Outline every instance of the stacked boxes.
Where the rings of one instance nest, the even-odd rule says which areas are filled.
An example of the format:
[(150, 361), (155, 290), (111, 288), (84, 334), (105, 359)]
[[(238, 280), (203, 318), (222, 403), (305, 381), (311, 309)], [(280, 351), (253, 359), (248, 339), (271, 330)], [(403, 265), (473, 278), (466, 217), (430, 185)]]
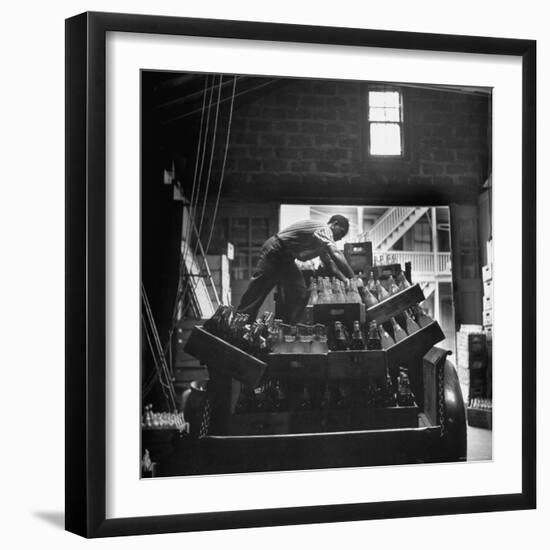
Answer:
[(481, 325), (461, 325), (460, 331), (457, 334), (457, 372), (464, 401), (467, 405), (471, 399), (477, 397), (485, 397), (486, 389), (487, 361), (487, 353), (486, 336), (483, 334)]
[(483, 330), (486, 336), (487, 342), (488, 361), (487, 372), (487, 394), (483, 397), (492, 398), (492, 350), (493, 328), (493, 319), (494, 315), (493, 311), (493, 244), (491, 239), (487, 243), (487, 265), (482, 268), (482, 275), (484, 291), (483, 302)]

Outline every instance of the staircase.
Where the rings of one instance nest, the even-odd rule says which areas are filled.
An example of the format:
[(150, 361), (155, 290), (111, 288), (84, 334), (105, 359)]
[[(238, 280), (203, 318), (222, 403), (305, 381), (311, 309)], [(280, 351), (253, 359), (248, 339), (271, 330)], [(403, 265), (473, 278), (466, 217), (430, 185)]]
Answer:
[(388, 209), (363, 236), (363, 240), (372, 242), (373, 251), (387, 251), (428, 211), (428, 207), (394, 207)]

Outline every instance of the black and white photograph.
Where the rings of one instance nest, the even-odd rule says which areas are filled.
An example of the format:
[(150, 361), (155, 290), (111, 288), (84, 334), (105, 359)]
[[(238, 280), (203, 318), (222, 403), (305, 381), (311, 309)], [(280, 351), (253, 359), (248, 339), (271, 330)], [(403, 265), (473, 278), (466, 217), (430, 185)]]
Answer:
[(283, 77), (248, 74), (194, 73), (142, 70), (141, 75), (141, 447), (141, 478), (456, 462), (492, 461), (493, 453), (492, 420), (493, 262), (492, 195), (492, 88), (471, 86)]
[(2, 38), (2, 267), (3, 463), (1, 547), (6, 548), (105, 549), (165, 547), (278, 550), (306, 546), (321, 550), (349, 546), (420, 549), (521, 548), (547, 539), (549, 483), (544, 483), (549, 451), (546, 351), (550, 286), (546, 282), (550, 217), (543, 212), (550, 199), (548, 150), (550, 42), (543, 4), (529, 0), (513, 8), (470, 0), (458, 4), (424, 1), (314, 3), (292, 0), (273, 3), (238, 0), (98, 2), (25, 0), (5, 6)]

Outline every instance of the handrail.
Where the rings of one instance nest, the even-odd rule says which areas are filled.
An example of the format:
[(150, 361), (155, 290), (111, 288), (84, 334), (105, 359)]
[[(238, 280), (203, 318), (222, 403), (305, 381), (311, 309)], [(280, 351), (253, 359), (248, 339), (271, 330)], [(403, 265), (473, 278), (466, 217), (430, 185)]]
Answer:
[(421, 215), (428, 209), (423, 207), (393, 207), (386, 210), (370, 229), (362, 235), (363, 239), (371, 242), (374, 250), (378, 249), (383, 242), (387, 239), (417, 211)]
[[(433, 252), (399, 251), (388, 251), (386, 254), (387, 261), (390, 263), (398, 263), (403, 264), (406, 262), (411, 262), (411, 269), (414, 274), (423, 273), (446, 274), (451, 274), (451, 252), (439, 252), (435, 255)], [(438, 258), (434, 266), (434, 256)]]

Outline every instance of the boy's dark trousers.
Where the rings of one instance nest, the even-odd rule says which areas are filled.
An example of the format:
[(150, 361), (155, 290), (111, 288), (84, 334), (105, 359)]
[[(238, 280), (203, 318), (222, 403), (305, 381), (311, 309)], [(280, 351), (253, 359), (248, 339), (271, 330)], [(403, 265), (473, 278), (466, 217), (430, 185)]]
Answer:
[(283, 305), (278, 301), (278, 306), (283, 313), (282, 318), (283, 322), (293, 324), (300, 316), (307, 302), (308, 292), (302, 274), (296, 265), (293, 256), (286, 251), (284, 245), (277, 236), (272, 236), (264, 244), (260, 252), (260, 257), (249, 285), (241, 299), (237, 311), (241, 313), (247, 313), (251, 322), (256, 320), (260, 307), (271, 290), (278, 284), (281, 288), (283, 296), (279, 296), (278, 300), (283, 299)]

